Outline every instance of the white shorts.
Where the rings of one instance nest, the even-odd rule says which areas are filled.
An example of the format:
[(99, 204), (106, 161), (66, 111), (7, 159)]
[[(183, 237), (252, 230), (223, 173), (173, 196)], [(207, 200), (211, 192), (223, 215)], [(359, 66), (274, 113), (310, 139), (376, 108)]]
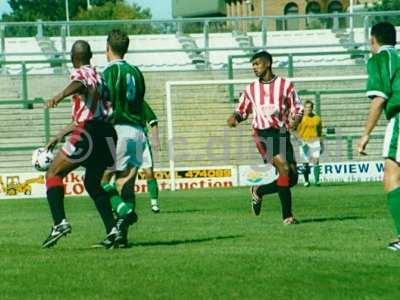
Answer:
[(146, 148), (147, 138), (142, 127), (134, 125), (115, 125), (114, 127), (117, 133), (118, 138), (116, 150), (116, 171), (124, 171), (128, 169), (128, 167), (136, 167), (138, 168), (142, 165), (145, 148)]
[(385, 135), (384, 139), (383, 154), (382, 154), (385, 159), (391, 159), (399, 163), (400, 161), (400, 113), (397, 114), (391, 118), (386, 128)]
[(143, 154), (143, 161), (141, 166), (139, 167), (142, 169), (154, 168), (153, 167), (153, 157), (151, 147), (149, 142), (147, 138), (145, 148)]
[(316, 141), (306, 142), (302, 142), (299, 149), (300, 158), (301, 162), (310, 162), (311, 159), (319, 159), (321, 152), (321, 145), (320, 140), (314, 140)]

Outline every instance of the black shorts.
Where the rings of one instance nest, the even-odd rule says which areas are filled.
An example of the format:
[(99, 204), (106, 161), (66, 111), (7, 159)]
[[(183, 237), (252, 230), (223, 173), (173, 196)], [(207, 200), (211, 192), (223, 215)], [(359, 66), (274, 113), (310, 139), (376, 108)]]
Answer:
[(117, 136), (113, 126), (109, 123), (102, 121), (92, 120), (80, 124), (73, 132), (61, 149), (66, 156), (72, 161), (82, 166), (92, 168), (96, 167), (105, 169), (114, 165)]
[(285, 129), (277, 129), (271, 128), (262, 130), (256, 129), (253, 130), (253, 137), (257, 148), (263, 159), (265, 163), (271, 163), (273, 157), (279, 155), (283, 158), (290, 163), (296, 163), (293, 148), (290, 140), (290, 136), (289, 132)]

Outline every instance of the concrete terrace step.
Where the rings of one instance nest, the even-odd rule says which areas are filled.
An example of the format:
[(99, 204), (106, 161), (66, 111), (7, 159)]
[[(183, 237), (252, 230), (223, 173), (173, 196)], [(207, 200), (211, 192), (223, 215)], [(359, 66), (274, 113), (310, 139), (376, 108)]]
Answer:
[(26, 139), (34, 137), (40, 137), (40, 138), (44, 137), (44, 132), (36, 131), (28, 131), (30, 132), (24, 131), (0, 131), (1, 134), (0, 141), (5, 143), (6, 142), (10, 141), (13, 139), (24, 139), (25, 142), (26, 140)]
[[(227, 86), (194, 86), (174, 87), (172, 93), (174, 123), (173, 127), (175, 138), (186, 141), (176, 143), (177, 166), (256, 163), (262, 162), (255, 148), (251, 135), (250, 120), (245, 122), (235, 129), (226, 128), (226, 121), (236, 104), (228, 102)], [(1, 106), (1, 95), (6, 93), (0, 92), (0, 117), (4, 124), (0, 130), (1, 135), (0, 144), (8, 146), (10, 141), (18, 145), (29, 146), (44, 142), (44, 134), (43, 109), (37, 106), (32, 110), (22, 110), (21, 105)], [(361, 128), (364, 124), (369, 101), (364, 94), (321, 95), (321, 113), (325, 127), (332, 126), (342, 133), (356, 135), (361, 133)], [(167, 136), (165, 94), (165, 81), (170, 80), (213, 80), (226, 78), (226, 70), (215, 72), (202, 71), (190, 72), (144, 72), (147, 88), (146, 98), (155, 111), (160, 121), (162, 148), (157, 165), (168, 166)], [(68, 75), (38, 76), (29, 77), (29, 98), (38, 97), (48, 98), (64, 87), (68, 80)], [(0, 154), (0, 170), (32, 170), (30, 165), (31, 151), (10, 153), (7, 151)], [(350, 74), (364, 74), (364, 67), (330, 67), (295, 68), (295, 76), (320, 76)], [(54, 135), (61, 127), (70, 122), (71, 101), (66, 100), (58, 107), (50, 111), (51, 134)], [(300, 83), (296, 84), (297, 89), (307, 89), (311, 90), (322, 89), (365, 88), (365, 81), (358, 82), (334, 82)], [(346, 141), (334, 141), (326, 140), (331, 160), (347, 160)], [(0, 75), (0, 91), (7, 91), (8, 86), (13, 86), (9, 95), (17, 94), (21, 83), (19, 77), (10, 78)], [(370, 154), (369, 159), (376, 157), (380, 158), (381, 141), (371, 140), (369, 147)], [(254, 78), (250, 69), (234, 71), (234, 78)], [(381, 120), (375, 133), (383, 133), (386, 122)], [(334, 153), (336, 142), (343, 146), (341, 153)], [(235, 85), (235, 94), (243, 89), (245, 85)], [(356, 158), (356, 141), (353, 141), (353, 151)], [(207, 157), (210, 153), (217, 158), (210, 161)], [(303, 99), (314, 99), (314, 96), (302, 96)], [(288, 69), (277, 69), (284, 74)], [(230, 149), (225, 149), (226, 143)]]
[(9, 138), (3, 139), (5, 138), (0, 138), (0, 144), (9, 147), (27, 146), (42, 145), (43, 145), (45, 141), (44, 142), (44, 137), (24, 137), (23, 139), (19, 137)]

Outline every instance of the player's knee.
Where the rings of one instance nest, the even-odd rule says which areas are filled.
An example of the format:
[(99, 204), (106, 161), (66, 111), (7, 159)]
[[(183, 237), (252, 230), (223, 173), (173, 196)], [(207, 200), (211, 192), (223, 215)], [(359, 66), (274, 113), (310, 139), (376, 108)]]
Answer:
[(47, 170), (45, 174), (45, 178), (46, 180), (55, 176), (54, 171), (53, 173), (50, 169), (48, 170)]
[(154, 173), (151, 168), (147, 168), (149, 169), (144, 169), (145, 176), (147, 180), (151, 179), (155, 179)]
[(46, 179), (54, 177), (58, 175), (57, 172), (58, 174), (55, 164), (51, 163), (53, 164), (50, 164), (49, 168), (46, 172), (45, 177)]
[(389, 192), (396, 189), (396, 188), (400, 187), (400, 183), (398, 179), (397, 181), (396, 178), (388, 176), (385, 173), (383, 182), (384, 184), (384, 190), (385, 192)]
[(287, 176), (288, 174), (289, 169), (288, 168), (287, 164), (275, 161), (274, 160), (274, 165), (277, 171), (280, 176)]
[(289, 171), (287, 167), (285, 166), (279, 166), (281, 167), (277, 167), (277, 171), (279, 176), (287, 176), (289, 175)]
[(70, 170), (61, 164), (62, 165), (52, 162), (54, 163), (51, 163), (48, 170), (47, 170), (45, 174), (45, 178), (51, 178), (57, 176), (63, 178), (68, 175), (68, 174)]
[(110, 182), (113, 176), (113, 172), (109, 171), (105, 171), (107, 172), (104, 172), (102, 179), (102, 182), (108, 182), (106, 183)]
[(276, 168), (279, 174), (280, 175), (285, 176), (283, 175), (288, 175), (289, 167), (289, 166), (288, 162), (279, 155), (278, 155), (273, 158), (273, 164)]
[(125, 183), (122, 188), (121, 193), (121, 198), (125, 201), (132, 202), (135, 198), (134, 188), (128, 183)]

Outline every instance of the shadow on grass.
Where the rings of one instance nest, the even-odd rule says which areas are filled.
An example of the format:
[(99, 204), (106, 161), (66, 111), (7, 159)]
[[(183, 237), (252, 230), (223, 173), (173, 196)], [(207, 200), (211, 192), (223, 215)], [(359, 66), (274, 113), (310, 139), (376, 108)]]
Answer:
[(343, 221), (350, 220), (365, 219), (365, 217), (355, 216), (346, 216), (340, 217), (340, 216), (338, 217), (325, 217), (317, 218), (303, 219), (299, 220), (300, 225), (301, 224), (306, 223), (317, 223), (333, 221)]
[(128, 248), (134, 247), (137, 246), (163, 246), (161, 245), (169, 246), (173, 246), (181, 244), (189, 244), (200, 243), (219, 240), (232, 239), (243, 237), (243, 235), (230, 235), (226, 236), (220, 236), (207, 238), (193, 239), (180, 240), (162, 241), (142, 242), (134, 243), (130, 243), (128, 244)]

